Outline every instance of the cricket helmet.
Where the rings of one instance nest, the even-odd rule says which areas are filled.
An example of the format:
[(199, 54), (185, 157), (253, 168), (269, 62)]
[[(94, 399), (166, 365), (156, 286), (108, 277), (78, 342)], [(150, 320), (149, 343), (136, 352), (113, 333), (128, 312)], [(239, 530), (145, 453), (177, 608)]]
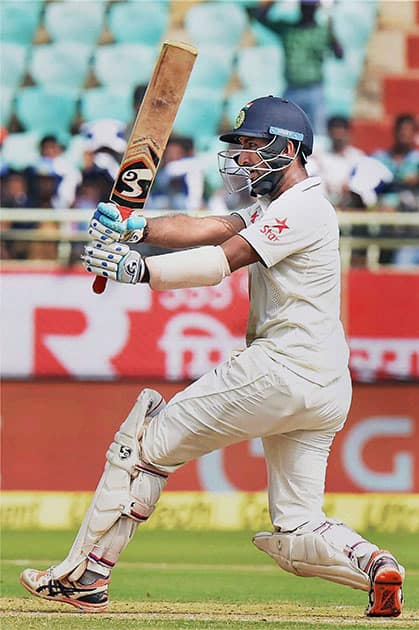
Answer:
[[(220, 140), (235, 145), (240, 145), (240, 137), (266, 139), (266, 145), (254, 151), (260, 161), (252, 166), (240, 166), (240, 154), (245, 150), (241, 149), (229, 149), (218, 153), (219, 171), (228, 189), (232, 192), (237, 192), (248, 187), (253, 195), (272, 195), (280, 184), (285, 170), (294, 162), (298, 155), (302, 156), (303, 165), (307, 160), (307, 156), (311, 155), (313, 147), (313, 129), (305, 112), (296, 104), (288, 100), (272, 96), (267, 96), (256, 99), (246, 104), (240, 111), (236, 119), (233, 130), (226, 132), (220, 136)], [(295, 154), (291, 156), (285, 152), (289, 140), (295, 145)], [(259, 173), (258, 179), (250, 177), (255, 170)], [(232, 184), (235, 180), (239, 186)], [(244, 177), (246, 183), (242, 183)], [(249, 149), (244, 152), (249, 153)]]
[(272, 140), (275, 135), (286, 139), (301, 141), (302, 151), (306, 157), (311, 154), (313, 149), (313, 130), (310, 122), (306, 114), (298, 105), (291, 101), (278, 97), (268, 96), (255, 99), (246, 104), (240, 111), (236, 119), (233, 130), (228, 131), (220, 136), (220, 140), (233, 144), (239, 144), (239, 136), (262, 138)]

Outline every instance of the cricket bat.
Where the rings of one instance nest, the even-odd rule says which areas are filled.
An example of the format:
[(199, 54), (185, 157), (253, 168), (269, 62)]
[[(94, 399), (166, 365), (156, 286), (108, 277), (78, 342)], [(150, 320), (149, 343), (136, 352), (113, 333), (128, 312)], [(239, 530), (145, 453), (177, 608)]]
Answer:
[[(194, 46), (181, 42), (167, 41), (163, 44), (150, 81), (136, 117), (133, 128), (110, 195), (110, 200), (118, 205), (124, 219), (134, 212), (142, 209), (145, 205), (172, 128), (177, 112), (185, 91), (198, 51)], [(107, 279), (98, 275), (93, 282), (93, 291), (99, 294), (105, 290)]]

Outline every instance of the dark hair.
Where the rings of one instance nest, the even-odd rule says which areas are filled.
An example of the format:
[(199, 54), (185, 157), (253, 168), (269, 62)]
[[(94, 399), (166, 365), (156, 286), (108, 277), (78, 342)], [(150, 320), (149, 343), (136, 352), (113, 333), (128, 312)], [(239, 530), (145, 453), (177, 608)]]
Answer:
[(173, 144), (177, 144), (181, 146), (185, 152), (192, 152), (194, 149), (194, 142), (192, 138), (188, 136), (184, 136), (172, 135), (169, 140), (169, 143)]
[(40, 141), (40, 147), (43, 147), (46, 143), (51, 142), (58, 143), (58, 140), (56, 136), (52, 134), (51, 134), (44, 136)]
[(404, 113), (405, 114), (400, 114), (395, 118), (394, 125), (394, 131), (399, 131), (402, 126), (406, 123), (411, 123), (409, 124), (415, 125), (415, 119), (413, 115), (412, 114)]
[(327, 123), (327, 129), (330, 130), (333, 128), (340, 127), (345, 127), (343, 128), (348, 129), (352, 126), (351, 125), (349, 118), (341, 115), (335, 115), (328, 118)]

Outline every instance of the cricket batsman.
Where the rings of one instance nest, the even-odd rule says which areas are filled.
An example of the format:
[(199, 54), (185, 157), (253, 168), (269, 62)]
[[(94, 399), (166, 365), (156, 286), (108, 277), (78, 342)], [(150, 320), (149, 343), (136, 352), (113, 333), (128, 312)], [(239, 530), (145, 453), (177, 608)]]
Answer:
[[(249, 268), (250, 298), (246, 348), (194, 382), (167, 403), (155, 390), (143, 389), (107, 451), (105, 469), (80, 530), (65, 560), (45, 571), (25, 569), (20, 582), (32, 594), (52, 601), (65, 602), (85, 612), (106, 611), (111, 572), (138, 525), (151, 516), (169, 475), (185, 463), (213, 451), (244, 440), (262, 437), (268, 474), (268, 498), (273, 531), (257, 533), (252, 540), (257, 547), (271, 556), (283, 570), (304, 577), (316, 576), (367, 592), (368, 598), (366, 613), (368, 617), (395, 617), (401, 613), (404, 570), (389, 551), (381, 550), (340, 521), (328, 518), (322, 510), (328, 456), (336, 433), (343, 427), (351, 404), (351, 381), (348, 369), (348, 348), (340, 318), (340, 282), (339, 233), (335, 209), (321, 193), (320, 180), (307, 175), (305, 165), (313, 147), (313, 131), (305, 112), (292, 102), (268, 95), (248, 103), (239, 111), (234, 128), (220, 137), (231, 147), (219, 153), (220, 171), (236, 190), (247, 186), (256, 200), (252, 206), (225, 216), (200, 218), (179, 214), (148, 219), (139, 217), (123, 220), (117, 205), (100, 202), (91, 222), (83, 262), (87, 272), (132, 285), (146, 282), (155, 291), (215, 285), (241, 266)], [(129, 245), (140, 241), (181, 251), (144, 258)]]

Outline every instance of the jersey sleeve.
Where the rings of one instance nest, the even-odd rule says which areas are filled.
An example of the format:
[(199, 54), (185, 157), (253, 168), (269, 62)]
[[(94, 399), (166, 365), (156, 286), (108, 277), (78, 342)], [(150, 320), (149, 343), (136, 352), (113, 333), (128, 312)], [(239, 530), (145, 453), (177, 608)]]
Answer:
[(326, 222), (316, 215), (316, 210), (303, 208), (285, 208), (283, 204), (274, 202), (263, 217), (245, 228), (239, 233), (255, 250), (265, 265), (269, 268), (292, 254), (317, 247), (323, 239), (327, 229)]
[(246, 227), (254, 223), (257, 218), (262, 214), (259, 204), (255, 203), (248, 207), (231, 212), (231, 215), (238, 215), (243, 221)]

